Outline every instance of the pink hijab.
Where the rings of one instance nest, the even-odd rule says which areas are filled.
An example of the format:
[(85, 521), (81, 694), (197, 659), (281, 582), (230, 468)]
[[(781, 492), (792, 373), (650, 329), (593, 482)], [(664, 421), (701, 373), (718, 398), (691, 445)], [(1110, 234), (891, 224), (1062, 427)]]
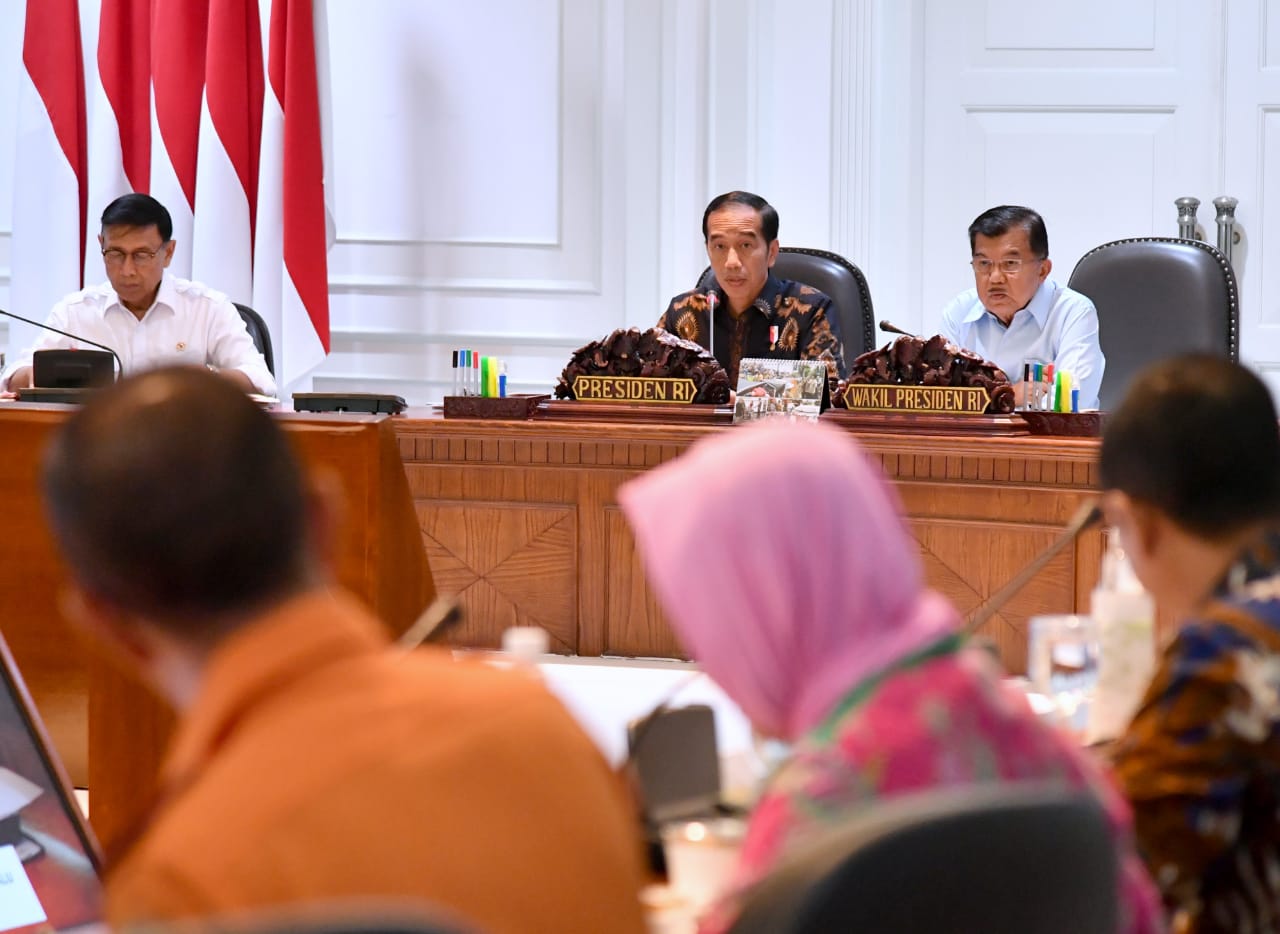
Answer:
[(924, 587), (917, 546), (900, 521), (898, 497), (850, 435), (829, 426), (772, 420), (736, 429), (698, 442), (683, 456), (623, 485), (617, 496), (635, 533), (650, 583), (685, 648), (763, 732), (792, 741), (815, 727), (858, 682), (956, 629), (959, 617), (947, 601)]

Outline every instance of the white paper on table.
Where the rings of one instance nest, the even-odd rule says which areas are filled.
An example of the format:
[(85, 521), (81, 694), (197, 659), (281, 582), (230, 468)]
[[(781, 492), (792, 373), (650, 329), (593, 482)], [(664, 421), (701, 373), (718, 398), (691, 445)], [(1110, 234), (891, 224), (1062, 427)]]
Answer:
[(0, 930), (6, 930), (46, 921), (47, 917), (13, 845), (0, 846)]

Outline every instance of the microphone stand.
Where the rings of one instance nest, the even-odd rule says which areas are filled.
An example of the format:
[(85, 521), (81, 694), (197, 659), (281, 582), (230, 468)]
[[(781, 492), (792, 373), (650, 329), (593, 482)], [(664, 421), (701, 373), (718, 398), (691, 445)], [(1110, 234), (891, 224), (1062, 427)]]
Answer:
[(975, 609), (962, 630), (965, 637), (969, 637), (993, 616), (1015, 595), (1054, 557), (1084, 531), (1102, 519), (1102, 509), (1096, 498), (1091, 498), (1082, 504), (1058, 538), (1011, 579), (984, 603)]
[(707, 293), (708, 311), (709, 343), (708, 350), (712, 357), (715, 358), (714, 349), (714, 317), (718, 299), (715, 290), (713, 289)]
[(36, 321), (6, 310), (0, 309), (0, 315), (6, 316), (41, 329), (53, 332), (81, 343), (109, 352), (115, 360), (117, 367), (117, 379), (123, 376), (123, 367), (121, 359), (116, 351), (111, 347), (59, 329), (45, 323)]

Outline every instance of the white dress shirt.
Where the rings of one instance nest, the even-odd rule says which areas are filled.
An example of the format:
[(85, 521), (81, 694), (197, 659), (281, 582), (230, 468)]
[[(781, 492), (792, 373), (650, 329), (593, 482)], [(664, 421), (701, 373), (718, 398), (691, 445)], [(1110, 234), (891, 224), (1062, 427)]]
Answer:
[(1068, 372), (1079, 391), (1079, 409), (1096, 409), (1105, 363), (1099, 341), (1099, 327), (1096, 309), (1090, 298), (1046, 278), (1026, 306), (1016, 313), (1008, 327), (982, 305), (976, 289), (970, 289), (957, 296), (943, 309), (940, 327), (942, 336), (996, 364), (1015, 382), (1022, 379), (1024, 361), (1034, 359), (1053, 364), (1056, 371)]
[[(260, 394), (276, 395), (277, 387), (261, 353), (256, 348), (241, 317), (228, 297), (199, 283), (164, 274), (154, 303), (140, 320), (123, 305), (109, 282), (83, 289), (57, 302), (46, 321), (51, 326), (105, 345), (118, 352), (124, 376), (172, 364), (207, 365), (244, 372)], [(28, 349), (6, 370), (2, 385), (7, 387), (9, 377), (20, 367), (31, 366), (34, 351), (53, 349), (94, 349), (90, 345), (44, 330), (34, 346)]]

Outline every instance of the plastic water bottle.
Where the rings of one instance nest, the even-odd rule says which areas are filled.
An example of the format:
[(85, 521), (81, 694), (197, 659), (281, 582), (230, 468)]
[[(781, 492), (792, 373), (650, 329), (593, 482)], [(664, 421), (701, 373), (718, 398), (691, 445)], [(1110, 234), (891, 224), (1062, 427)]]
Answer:
[(1116, 738), (1125, 730), (1144, 694), (1153, 673), (1155, 661), (1154, 602), (1138, 580), (1114, 530), (1107, 533), (1107, 548), (1104, 554), (1099, 585), (1092, 593), (1091, 612), (1096, 627), (1099, 650), (1098, 676), (1085, 737), (1087, 742), (1098, 742)]

